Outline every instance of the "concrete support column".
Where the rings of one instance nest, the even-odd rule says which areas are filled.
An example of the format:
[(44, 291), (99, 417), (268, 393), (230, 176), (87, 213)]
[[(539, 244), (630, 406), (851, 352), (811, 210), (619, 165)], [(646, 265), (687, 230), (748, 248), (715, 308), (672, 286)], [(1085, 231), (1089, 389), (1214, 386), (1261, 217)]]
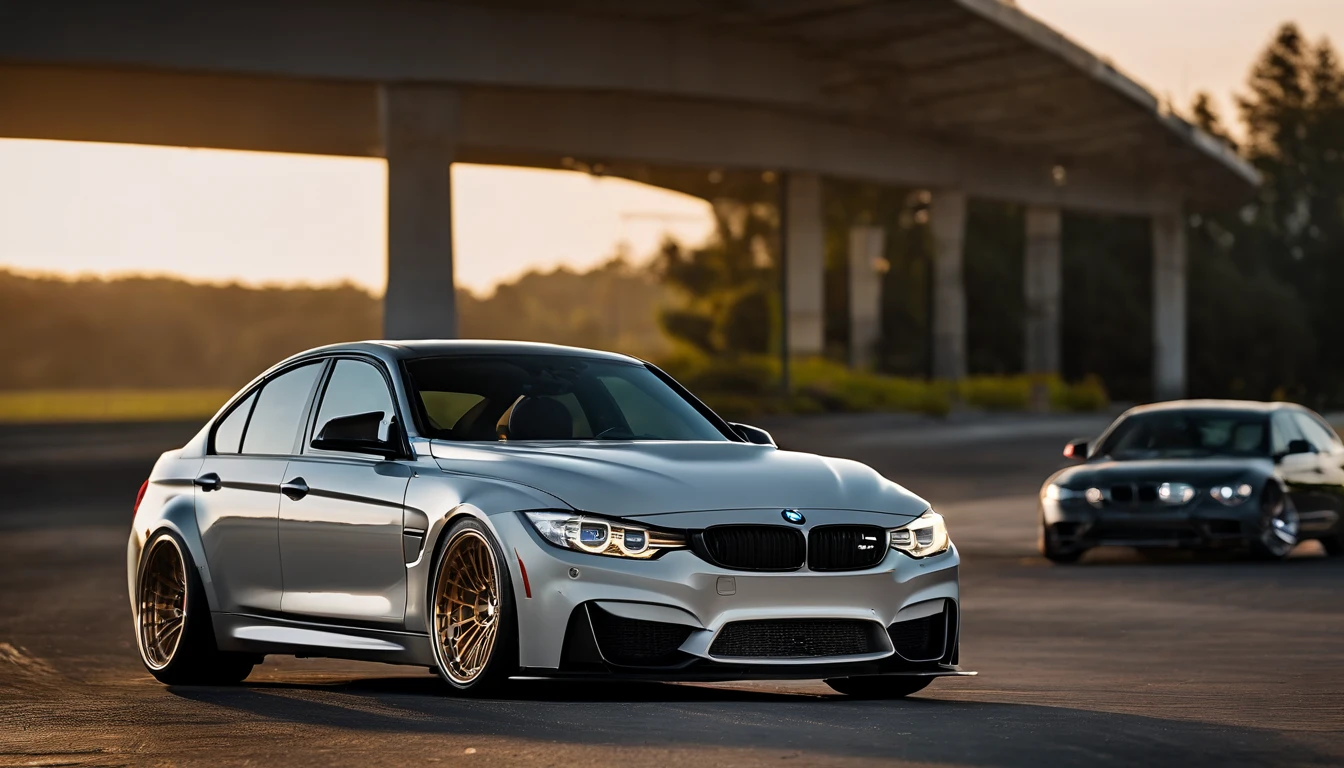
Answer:
[(457, 327), (453, 257), (452, 203), (450, 167), (454, 157), (460, 121), (460, 95), (453, 89), (433, 86), (389, 85), (381, 89), (382, 133), (388, 168), (388, 277), (384, 305), (384, 337), (394, 339), (455, 338)]
[(1026, 210), (1026, 248), (1024, 264), (1024, 287), (1026, 315), (1024, 364), (1027, 373), (1059, 374), (1061, 367), (1060, 347), (1061, 341), (1060, 315), (1061, 287), (1061, 213), (1059, 208), (1031, 206)]
[(935, 378), (954, 380), (963, 378), (966, 374), (966, 313), (963, 277), (963, 255), (967, 197), (964, 193), (956, 190), (938, 190), (933, 195), (929, 210), (929, 220), (934, 243), (932, 327), (933, 346), (932, 355), (932, 373)]
[(871, 368), (880, 337), (882, 284), (885, 246), (885, 228), (873, 226), (855, 226), (850, 228), (848, 236), (848, 294), (850, 329), (849, 361), (852, 368), (861, 369)]
[(787, 352), (791, 356), (813, 356), (822, 354), (824, 346), (824, 225), (822, 210), (820, 177), (814, 173), (788, 172), (785, 177), (784, 254)]
[(1183, 215), (1178, 211), (1152, 217), (1153, 256), (1153, 332), (1154, 352), (1153, 373), (1155, 398), (1161, 400), (1182, 398), (1185, 394), (1186, 384), (1186, 294), (1187, 246)]

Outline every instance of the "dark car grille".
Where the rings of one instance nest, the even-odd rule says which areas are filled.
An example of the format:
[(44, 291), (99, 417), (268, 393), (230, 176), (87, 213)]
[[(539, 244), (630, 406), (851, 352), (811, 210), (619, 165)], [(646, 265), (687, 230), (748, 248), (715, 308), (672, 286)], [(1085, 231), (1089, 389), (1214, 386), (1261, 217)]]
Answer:
[(725, 525), (708, 528), (697, 536), (702, 555), (712, 562), (723, 567), (743, 570), (782, 571), (795, 570), (803, 565), (806, 553), (806, 544), (803, 533), (799, 530), (781, 526), (759, 525)]
[(832, 571), (855, 570), (872, 567), (884, 559), (889, 548), (886, 529), (874, 526), (852, 525), (833, 525), (814, 528), (809, 534), (807, 559), (809, 568), (815, 571)]
[(665, 666), (675, 663), (678, 659), (677, 651), (693, 630), (688, 626), (620, 617), (593, 606), (589, 612), (595, 639), (603, 658), (616, 665), (646, 667)]
[(710, 655), (722, 658), (803, 658), (857, 655), (882, 652), (886, 649), (874, 638), (874, 624), (859, 620), (809, 619), (778, 619), (731, 622), (722, 629), (710, 647)]

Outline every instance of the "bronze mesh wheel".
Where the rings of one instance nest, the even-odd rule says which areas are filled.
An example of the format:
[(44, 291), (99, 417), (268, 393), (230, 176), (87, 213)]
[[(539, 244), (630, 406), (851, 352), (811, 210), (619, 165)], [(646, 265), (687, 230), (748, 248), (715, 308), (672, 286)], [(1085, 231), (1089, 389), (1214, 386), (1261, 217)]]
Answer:
[(182, 640), (187, 611), (187, 578), (183, 556), (175, 540), (167, 535), (155, 541), (146, 559), (139, 587), (139, 633), (142, 652), (147, 665), (153, 670), (163, 669), (172, 661)]
[(460, 685), (470, 684), (482, 674), (491, 660), (499, 633), (501, 613), (499, 574), (493, 549), (484, 536), (472, 528), (461, 528), (451, 539), (441, 560), (434, 603), (434, 624), (437, 647), (444, 671), (451, 681)]

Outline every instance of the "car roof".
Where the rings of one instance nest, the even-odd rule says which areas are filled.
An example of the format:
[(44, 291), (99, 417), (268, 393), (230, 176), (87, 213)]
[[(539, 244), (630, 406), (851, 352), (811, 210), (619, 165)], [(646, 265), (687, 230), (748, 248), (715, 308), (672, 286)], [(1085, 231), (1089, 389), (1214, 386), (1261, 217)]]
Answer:
[(577, 347), (531, 342), (469, 339), (465, 340), (372, 340), (334, 344), (311, 349), (295, 355), (289, 361), (311, 356), (336, 354), (347, 352), (370, 354), (389, 361), (437, 357), (489, 355), (551, 355), (602, 359), (639, 364), (643, 361), (623, 354)]
[(1294, 403), (1220, 399), (1190, 399), (1159, 402), (1135, 407), (1127, 411), (1124, 415), (1129, 416), (1156, 412), (1186, 410), (1216, 410), (1269, 413), (1277, 410), (1302, 408)]

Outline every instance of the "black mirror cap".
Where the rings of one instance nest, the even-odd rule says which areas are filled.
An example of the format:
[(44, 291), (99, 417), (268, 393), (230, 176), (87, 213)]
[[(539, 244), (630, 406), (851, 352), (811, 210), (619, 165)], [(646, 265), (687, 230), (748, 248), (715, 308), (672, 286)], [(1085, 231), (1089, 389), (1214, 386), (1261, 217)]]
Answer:
[(1289, 441), (1287, 448), (1284, 455), (1292, 455), (1297, 454), (1316, 453), (1315, 449), (1310, 442), (1304, 439), (1295, 439)]
[(763, 429), (745, 424), (735, 423), (730, 423), (730, 425), (739, 436), (746, 441), (753, 444), (775, 446), (776, 444), (769, 432)]
[(310, 443), (311, 447), (321, 450), (361, 453), (391, 458), (399, 457), (402, 453), (399, 426), (394, 419), (389, 426), (387, 441), (379, 438), (379, 429), (385, 414), (380, 411), (352, 415), (333, 419), (322, 426), (318, 434)]
[(1065, 447), (1062, 454), (1065, 458), (1077, 461), (1085, 461), (1088, 455), (1089, 441), (1086, 439), (1076, 439), (1068, 443)]

